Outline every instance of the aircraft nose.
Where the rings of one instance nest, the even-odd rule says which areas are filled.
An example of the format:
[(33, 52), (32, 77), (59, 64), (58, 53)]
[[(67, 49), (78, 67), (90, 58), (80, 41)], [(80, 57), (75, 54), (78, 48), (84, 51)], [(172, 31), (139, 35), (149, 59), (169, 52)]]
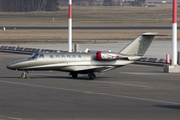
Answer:
[(13, 63), (11, 63), (6, 66), (8, 69), (12, 69), (12, 70), (16, 69)]
[(25, 59), (21, 60), (19, 60), (8, 64), (6, 67), (9, 69), (13, 70), (20, 69), (22, 66), (23, 62), (28, 61)]

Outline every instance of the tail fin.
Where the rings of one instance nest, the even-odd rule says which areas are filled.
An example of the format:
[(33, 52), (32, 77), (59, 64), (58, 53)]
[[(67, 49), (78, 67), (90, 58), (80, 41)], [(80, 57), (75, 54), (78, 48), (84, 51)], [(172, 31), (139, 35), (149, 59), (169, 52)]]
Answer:
[(119, 54), (134, 55), (143, 56), (149, 47), (152, 42), (158, 34), (156, 33), (144, 33), (140, 35), (136, 38), (136, 39), (131, 42), (124, 48), (119, 52)]

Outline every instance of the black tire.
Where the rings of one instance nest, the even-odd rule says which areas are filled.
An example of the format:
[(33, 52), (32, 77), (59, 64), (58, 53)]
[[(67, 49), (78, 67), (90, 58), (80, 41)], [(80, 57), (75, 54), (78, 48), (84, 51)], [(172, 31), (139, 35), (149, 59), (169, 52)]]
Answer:
[(91, 80), (94, 80), (96, 77), (97, 76), (93, 73), (89, 73), (88, 75)]
[(71, 74), (72, 78), (77, 78), (78, 76), (79, 75), (75, 72), (72, 72)]

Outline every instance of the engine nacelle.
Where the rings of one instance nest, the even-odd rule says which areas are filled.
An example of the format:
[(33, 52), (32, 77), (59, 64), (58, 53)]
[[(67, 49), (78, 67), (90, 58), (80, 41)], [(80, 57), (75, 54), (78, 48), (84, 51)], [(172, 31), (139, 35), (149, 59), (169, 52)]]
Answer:
[(96, 59), (100, 61), (102, 60), (103, 61), (107, 61), (116, 60), (120, 58), (120, 55), (119, 54), (111, 53), (103, 53), (100, 51), (99, 50), (96, 54)]

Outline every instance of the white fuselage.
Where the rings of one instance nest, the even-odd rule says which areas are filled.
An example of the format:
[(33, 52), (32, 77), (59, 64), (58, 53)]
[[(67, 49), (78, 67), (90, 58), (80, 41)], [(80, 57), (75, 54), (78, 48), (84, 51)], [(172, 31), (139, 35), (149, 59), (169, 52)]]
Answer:
[(68, 53), (70, 52), (65, 52), (63, 53), (37, 53), (26, 59), (18, 61), (16, 61), (7, 65), (7, 68), (12, 69), (29, 71), (30, 70), (50, 70), (65, 71), (69, 72), (74, 71), (82, 71), (91, 70), (95, 72), (101, 72), (106, 71), (119, 67), (123, 66), (127, 64), (133, 63), (135, 61), (130, 61), (125, 59), (109, 60), (104, 60), (102, 61), (96, 60), (96, 54), (94, 53), (88, 53), (82, 52), (84, 53), (78, 52), (74, 52)]

